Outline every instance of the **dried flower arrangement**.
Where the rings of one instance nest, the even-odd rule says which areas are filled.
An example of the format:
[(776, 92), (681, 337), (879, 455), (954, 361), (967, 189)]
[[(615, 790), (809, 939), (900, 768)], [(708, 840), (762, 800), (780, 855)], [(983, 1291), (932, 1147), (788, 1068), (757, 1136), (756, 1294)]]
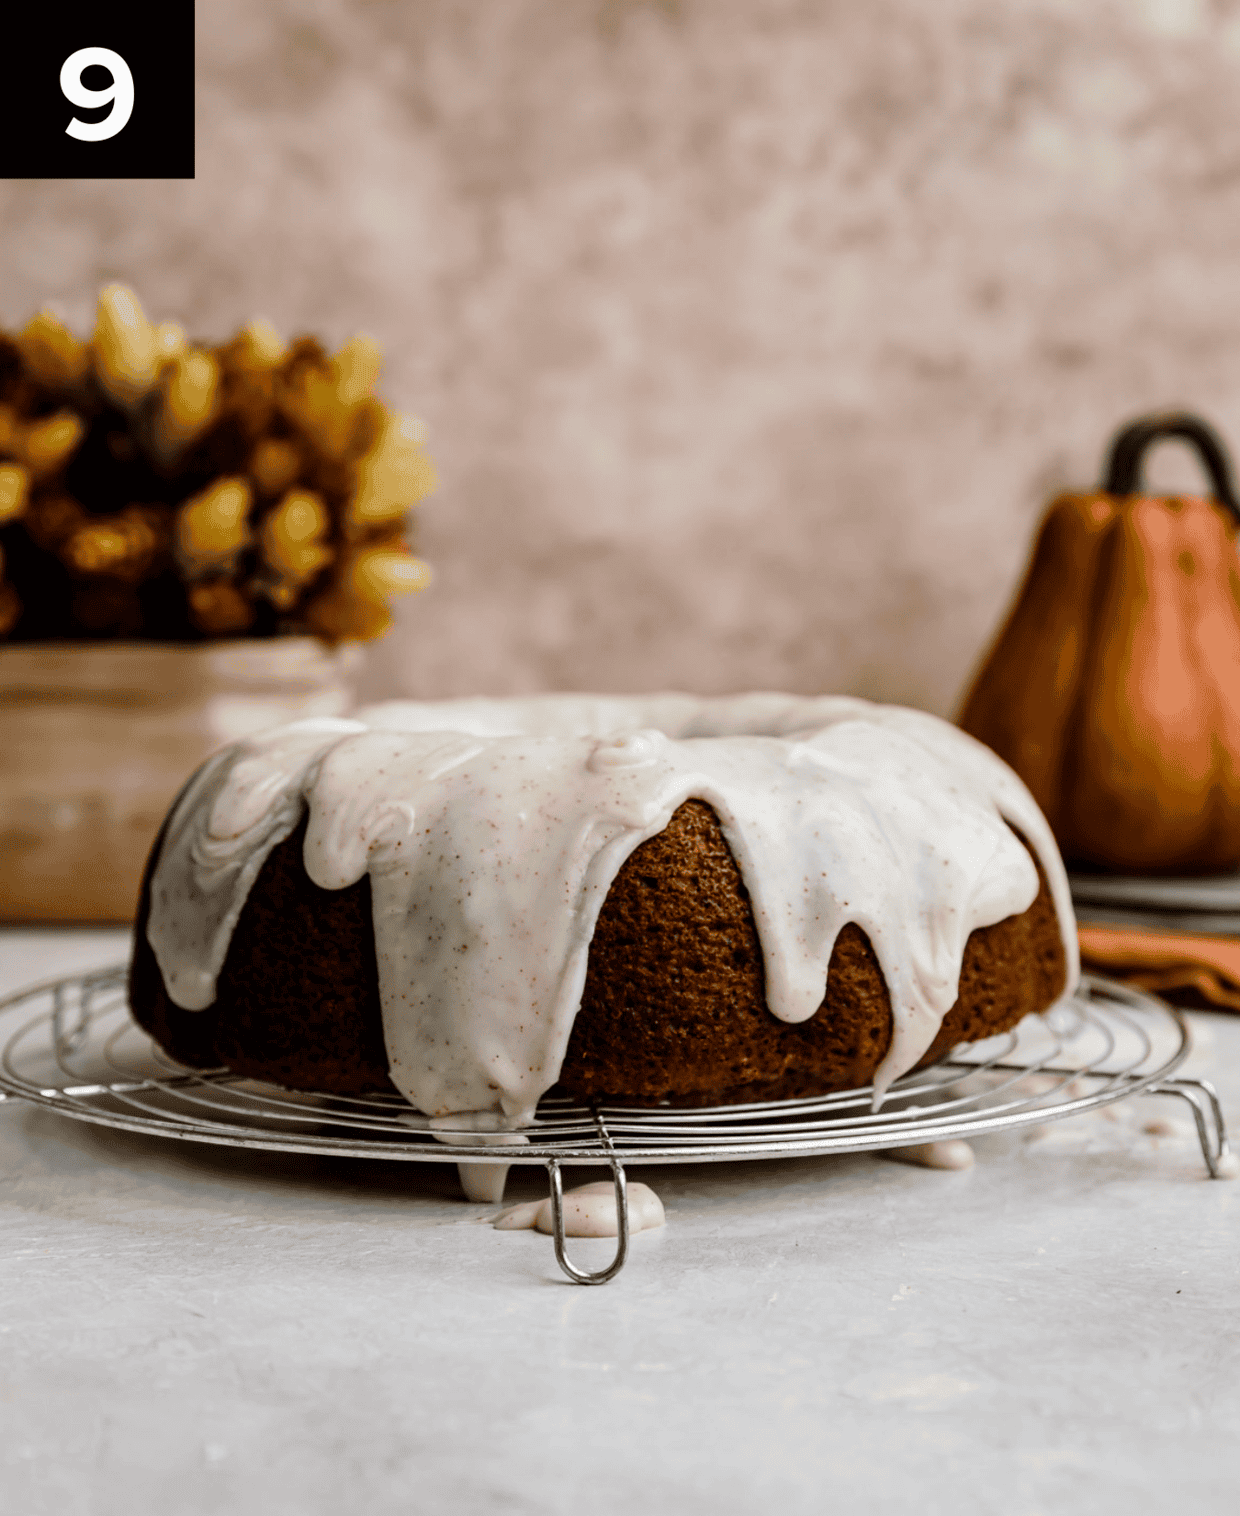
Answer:
[(0, 333), (0, 639), (14, 644), (50, 640), (147, 639), (170, 642), (312, 634), (330, 643), (376, 638), (390, 626), (389, 596), (424, 587), (430, 572), (405, 543), (409, 512), (436, 484), (418, 420), (395, 414), (372, 395), (381, 359), (374, 339), (358, 335), (332, 356), (311, 336), (285, 344), (271, 325), (257, 320), (217, 347), (191, 343), (175, 322), (150, 323), (132, 291), (114, 284), (100, 292), (96, 332), (83, 343), (53, 313), (42, 311), (15, 337)]

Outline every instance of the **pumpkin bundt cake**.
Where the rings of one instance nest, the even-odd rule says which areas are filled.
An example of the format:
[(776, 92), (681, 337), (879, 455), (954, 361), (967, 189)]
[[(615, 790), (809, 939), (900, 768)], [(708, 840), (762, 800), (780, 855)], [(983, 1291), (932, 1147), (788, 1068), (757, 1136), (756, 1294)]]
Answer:
[(710, 700), (671, 694), (627, 699), (579, 696), (376, 705), (352, 720), (303, 721), (224, 748), (192, 777), (169, 815), (146, 868), (131, 976), (132, 1012), (176, 1060), (321, 1092), (397, 1091), (433, 1118), (484, 1112), (490, 1124), (521, 1126), (549, 1088), (623, 1103), (696, 1105), (791, 1097), (890, 1081), (958, 1044), (1008, 1029), (1076, 985), (1078, 959), (1066, 875), (1046, 822), (1021, 781), (984, 746), (934, 716), (854, 699), (756, 695)]

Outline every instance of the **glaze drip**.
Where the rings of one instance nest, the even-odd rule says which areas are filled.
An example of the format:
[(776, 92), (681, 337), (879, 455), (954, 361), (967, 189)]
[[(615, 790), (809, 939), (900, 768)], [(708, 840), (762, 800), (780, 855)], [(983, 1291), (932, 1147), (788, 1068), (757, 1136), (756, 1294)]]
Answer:
[[(370, 874), (381, 1002), (392, 1080), (415, 1106), (434, 1117), (481, 1111), (508, 1128), (521, 1126), (558, 1075), (584, 983), (589, 943), (606, 894), (625, 859), (690, 797), (713, 806), (748, 888), (762, 947), (769, 1010), (787, 1023), (807, 1020), (821, 1005), (835, 935), (850, 920), (867, 932), (892, 996), (893, 1038), (874, 1083), (879, 1093), (923, 1055), (955, 998), (968, 934), (1028, 908), (1038, 892), (1036, 869), (1011, 827), (1021, 830), (1043, 862), (1062, 928), (1073, 923), (1066, 877), (1047, 824), (1021, 781), (986, 748), (937, 717), (852, 699), (754, 695), (708, 701), (675, 694), (638, 698), (547, 696), (523, 701), (393, 702), (358, 713), (356, 721), (303, 721), (236, 744), (214, 757), (192, 780), (174, 810), (154, 877), (147, 933), (171, 999), (188, 1010), (210, 1006), (233, 928), (260, 867), (309, 807), (304, 866), (316, 885), (339, 890)], [(1064, 930), (1070, 988), (1078, 974), (1074, 933)]]

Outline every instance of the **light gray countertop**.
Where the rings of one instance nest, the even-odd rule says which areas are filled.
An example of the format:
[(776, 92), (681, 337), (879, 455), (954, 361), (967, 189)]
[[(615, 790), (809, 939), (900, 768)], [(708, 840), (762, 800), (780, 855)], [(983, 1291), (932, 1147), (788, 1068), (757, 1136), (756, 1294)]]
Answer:
[[(0, 1106), (0, 1512), (103, 1516), (114, 1513), (499, 1512), (757, 1512), (1079, 1513), (1234, 1509), (1240, 1487), (1240, 1183), (1209, 1182), (1185, 1107), (1153, 1096), (1021, 1135), (978, 1139), (973, 1170), (937, 1173), (870, 1155), (636, 1171), (666, 1202), (667, 1228), (637, 1236), (624, 1274), (603, 1288), (581, 1289), (562, 1278), (546, 1236), (492, 1230), (493, 1209), (463, 1202), (451, 1165), (373, 1164), (190, 1146), (87, 1126), (11, 1100)], [(0, 932), (0, 991), (125, 957), (123, 932)], [(1199, 1014), (1189, 1070), (1215, 1080), (1235, 1127), (1240, 1121), (1240, 1018)], [(574, 1255), (597, 1268), (615, 1244), (577, 1241)], [(546, 1188), (542, 1171), (526, 1171), (509, 1188), (520, 1198)]]

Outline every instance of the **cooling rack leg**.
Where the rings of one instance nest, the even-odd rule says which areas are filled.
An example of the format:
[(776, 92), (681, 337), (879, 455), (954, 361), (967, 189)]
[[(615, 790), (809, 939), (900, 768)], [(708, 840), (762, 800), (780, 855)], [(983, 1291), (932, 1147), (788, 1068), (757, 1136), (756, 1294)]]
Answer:
[(1174, 1096), (1187, 1102), (1192, 1109), (1203, 1155), (1210, 1177), (1215, 1179), (1235, 1177), (1239, 1166), (1230, 1151), (1223, 1112), (1216, 1090), (1208, 1080), (1170, 1079), (1149, 1088), (1148, 1093)]
[(591, 1272), (578, 1269), (567, 1257), (564, 1217), (563, 1186), (561, 1167), (557, 1158), (548, 1161), (553, 1224), (553, 1234), (556, 1257), (561, 1269), (576, 1283), (587, 1285), (602, 1285), (617, 1275), (626, 1261), (629, 1242), (629, 1223), (626, 1176), (622, 1164), (612, 1155), (611, 1162), (617, 1210), (617, 1251), (612, 1263), (603, 1271)]
[(68, 1058), (79, 1049), (87, 1036), (94, 990), (91, 980), (87, 978), (80, 984), (76, 1010), (76, 1024), (70, 1029), (67, 1025), (69, 1008), (66, 998), (66, 986), (63, 982), (55, 985), (53, 991), (53, 1014), (52, 1019), (53, 1037), (58, 1055)]

